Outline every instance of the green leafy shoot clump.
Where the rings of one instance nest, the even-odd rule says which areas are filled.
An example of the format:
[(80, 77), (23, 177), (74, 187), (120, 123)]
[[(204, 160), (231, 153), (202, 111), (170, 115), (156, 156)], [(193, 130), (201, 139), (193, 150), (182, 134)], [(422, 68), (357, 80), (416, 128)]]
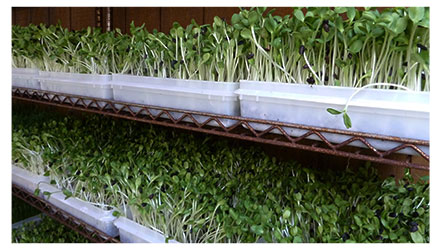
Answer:
[(41, 221), (24, 223), (21, 228), (15, 229), (12, 230), (12, 243), (89, 243), (90, 241), (82, 236), (77, 232), (73, 231), (56, 221), (46, 216), (42, 216)]
[[(233, 15), (229, 23), (216, 16), (210, 24), (199, 25), (193, 20), (186, 28), (175, 22), (169, 32), (148, 31), (144, 25), (137, 27), (131, 22), (129, 34), (122, 34), (119, 28), (105, 33), (99, 28), (91, 28), (75, 31), (69, 31), (61, 26), (30, 25), (26, 27), (12, 26), (12, 67), (34, 67), (46, 71), (53, 71), (98, 74), (119, 73), (146, 76), (230, 82), (237, 82), (243, 80), (314, 84), (336, 86), (361, 87), (374, 83), (393, 83), (417, 91), (430, 91), (429, 51), (430, 47), (429, 26), (429, 7), (387, 8), (380, 12), (374, 8), (357, 9), (353, 7), (314, 7), (304, 8), (294, 7), (291, 15), (282, 16), (272, 15), (274, 10), (266, 11), (264, 7), (242, 9)], [(378, 85), (377, 88), (395, 88), (388, 85)]]
[[(183, 242), (412, 242), (429, 242), (429, 186), (426, 179), (416, 182), (408, 175), (396, 185), (392, 177), (381, 182), (373, 168), (368, 165), (360, 167), (357, 172), (320, 170), (304, 167), (293, 161), (282, 161), (268, 155), (259, 147), (244, 147), (226, 140), (198, 134), (194, 134), (123, 120), (117, 120), (96, 115), (65, 116), (28, 107), (13, 105), (12, 159), (15, 164), (35, 173), (48, 173), (53, 183), (61, 190), (68, 190), (72, 196), (82, 199), (104, 209), (113, 209), (116, 215), (125, 216), (131, 214), (134, 221), (162, 233), (168, 238)], [(37, 155), (40, 160), (36, 161), (30, 155)]]

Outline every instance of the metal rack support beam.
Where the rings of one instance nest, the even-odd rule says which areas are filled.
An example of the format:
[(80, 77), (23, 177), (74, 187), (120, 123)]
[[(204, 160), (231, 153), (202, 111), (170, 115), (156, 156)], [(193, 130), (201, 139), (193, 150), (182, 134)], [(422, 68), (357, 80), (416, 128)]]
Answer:
[[(419, 140), (365, 133), (288, 123), (224, 115), (145, 105), (136, 104), (54, 92), (22, 88), (13, 88), (12, 95), (14, 99), (61, 107), (76, 110), (94, 113), (165, 126), (183, 129), (244, 140), (311, 151), (321, 153), (355, 159), (370, 161), (384, 164), (425, 170), (429, 170), (429, 156), (420, 148), (429, 146), (429, 141)], [(404, 161), (391, 158), (394, 154), (403, 149), (411, 149), (425, 160), (426, 164), (415, 163), (411, 162), (409, 157)], [(397, 143), (397, 146), (387, 151), (381, 151), (368, 142), (373, 139)], [(330, 142), (325, 136), (335, 134), (347, 136), (347, 140), (337, 144)], [(287, 133), (287, 129), (299, 129), (306, 132), (302, 135), (297, 137), (291, 136)], [(254, 124), (264, 125), (268, 127), (265, 131), (259, 131), (253, 128)], [(355, 149), (350, 144), (356, 142), (361, 143), (366, 149)], [(225, 119), (231, 120), (235, 122), (232, 126), (226, 127), (221, 121)], [(198, 122), (196, 118), (202, 116), (209, 118), (202, 123)], [(309, 136), (315, 136), (319, 140), (310, 140)], [(177, 120), (172, 114), (181, 113)], [(212, 126), (209, 122), (214, 123), (218, 126)], [(192, 123), (183, 119), (190, 119)]]
[(73, 216), (58, 208), (42, 198), (30, 193), (17, 185), (13, 184), (12, 187), (12, 194), (36, 208), (47, 215), (51, 218), (54, 219), (62, 224), (75, 231), (76, 231), (88, 239), (92, 242), (99, 243), (119, 243), (119, 240), (118, 240), (95, 228), (91, 226), (79, 219)]

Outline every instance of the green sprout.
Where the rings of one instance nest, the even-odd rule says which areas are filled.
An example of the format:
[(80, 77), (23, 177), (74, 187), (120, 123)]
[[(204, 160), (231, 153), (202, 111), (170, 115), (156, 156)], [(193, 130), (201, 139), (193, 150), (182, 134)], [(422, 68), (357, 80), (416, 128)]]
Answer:
[(403, 86), (402, 85), (385, 83), (376, 83), (374, 84), (369, 84), (362, 87), (356, 90), (348, 99), (343, 110), (337, 110), (333, 108), (329, 108), (328, 107), (327, 112), (333, 115), (338, 115), (342, 114), (343, 116), (343, 122), (347, 129), (349, 129), (352, 127), (352, 123), (350, 118), (348, 114), (348, 109), (350, 101), (361, 91), (369, 87), (378, 86), (389, 86), (394, 87), (401, 88), (405, 90), (410, 91), (410, 89)]

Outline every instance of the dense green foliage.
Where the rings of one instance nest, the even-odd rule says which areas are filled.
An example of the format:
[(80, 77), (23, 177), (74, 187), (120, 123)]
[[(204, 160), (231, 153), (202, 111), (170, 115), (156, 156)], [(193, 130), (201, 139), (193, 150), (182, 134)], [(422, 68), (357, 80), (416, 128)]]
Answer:
[(16, 196), (12, 196), (12, 223), (16, 223), (17, 222), (36, 215), (40, 213), (40, 211), (36, 209), (20, 199), (15, 197)]
[(333, 9), (322, 7), (305, 8), (305, 13), (300, 7), (293, 8), (293, 14), (282, 17), (272, 15), (273, 11), (265, 12), (266, 8), (258, 8), (242, 11), (233, 15), (230, 24), (216, 16), (211, 24), (198, 25), (194, 20), (185, 28), (175, 22), (168, 33), (145, 30), (144, 25), (136, 28), (132, 23), (129, 34), (122, 34), (119, 29), (108, 32), (90, 28), (78, 31), (69, 31), (59, 26), (31, 25), (27, 27), (12, 26), (12, 61), (14, 67), (36, 67), (46, 71), (56, 71), (101, 74), (116, 73), (189, 79), (225, 81), (253, 80), (361, 87), (371, 83), (396, 83), (417, 91), (429, 91), (429, 9), (421, 7), (384, 9), (381, 13), (375, 9), (358, 10), (352, 7), (337, 7)]
[(111, 119), (96, 115), (87, 115), (83, 117), (65, 117), (28, 108), (13, 107), (12, 159), (19, 165), (34, 172), (47, 173), (59, 187), (68, 189), (75, 196), (98, 205), (108, 205), (117, 209), (123, 215), (130, 210), (135, 221), (164, 233), (168, 237), (183, 242), (255, 242), (259, 241), (276, 242), (429, 242), (429, 185), (420, 181), (415, 184), (409, 174), (396, 185), (394, 179), (379, 180), (375, 170), (368, 163), (356, 172), (347, 171), (317, 170), (303, 167), (295, 162), (288, 162), (269, 157), (260, 147), (244, 147), (226, 140), (199, 134), (192, 134), (130, 121)]
[(73, 231), (61, 224), (46, 216), (43, 216), (41, 221), (35, 222), (30, 222), (26, 223), (20, 228), (12, 230), (12, 242), (15, 243), (88, 243), (89, 241), (78, 233)]

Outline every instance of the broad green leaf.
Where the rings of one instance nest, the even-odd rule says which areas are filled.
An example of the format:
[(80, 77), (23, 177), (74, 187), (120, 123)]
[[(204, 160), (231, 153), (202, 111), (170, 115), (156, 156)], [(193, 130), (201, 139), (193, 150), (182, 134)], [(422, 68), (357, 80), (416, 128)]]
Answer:
[(141, 178), (142, 177), (137, 177), (135, 181), (135, 186), (138, 187), (140, 186), (142, 181)]
[(409, 17), (412, 21), (415, 25), (416, 24), (421, 21), (424, 17), (425, 11), (424, 7), (411, 7), (407, 10), (409, 10)]
[(311, 11), (307, 11), (305, 15), (305, 19), (307, 17), (314, 17), (314, 13)]
[(336, 26), (339, 32), (343, 33), (344, 32), (344, 28), (343, 21), (341, 17), (337, 17), (335, 23)]
[(411, 233), (411, 237), (414, 243), (424, 243), (424, 239), (421, 234), (417, 231), (415, 232), (411, 232), (410, 235)]
[(242, 29), (240, 34), (243, 38), (247, 39), (251, 39), (252, 35), (251, 37), (251, 33), (250, 29), (245, 28), (243, 29)]
[(328, 108), (327, 111), (328, 112), (331, 114), (336, 115), (343, 113), (343, 112), (332, 108)]
[(253, 11), (254, 12), (250, 12), (249, 15), (248, 20), (250, 25), (253, 25), (257, 23), (259, 16), (259, 14), (258, 13)]
[(291, 215), (291, 211), (288, 209), (284, 211), (283, 216), (284, 219), (288, 219)]
[(361, 49), (363, 45), (363, 42), (360, 40), (356, 40), (350, 45), (349, 50), (350, 52), (354, 54), (359, 52)]
[(402, 18), (398, 18), (394, 27), (394, 32), (397, 34), (399, 34), (405, 31), (407, 26), (408, 19), (404, 17), (400, 17)]
[(223, 21), (217, 16), (215, 16), (214, 19), (214, 24), (219, 27), (223, 26), (222, 25), (222, 23)]
[(315, 209), (317, 213), (317, 214), (321, 214), (322, 211), (320, 207), (316, 207), (316, 209)]
[(270, 20), (272, 19), (266, 19), (265, 24), (264, 22), (264, 27), (266, 28), (268, 32), (273, 33), (274, 31), (274, 27), (272, 25)]
[(62, 191), (65, 196), (66, 196), (65, 199), (66, 199), (72, 196), (72, 192), (66, 189), (63, 189)]
[(363, 226), (363, 227), (370, 231), (373, 231), (377, 228), (372, 224), (366, 224), (364, 225)]
[(428, 7), (425, 11), (425, 14), (423, 19), (419, 22), (419, 26), (426, 27), (424, 28), (429, 28), (430, 24), (430, 13)]
[(230, 208), (229, 211), (229, 213), (234, 220), (237, 220), (238, 219), (238, 215), (234, 212), (234, 210)]
[(410, 206), (412, 204), (412, 200), (410, 198), (406, 198), (403, 202), (403, 204), (402, 202), (403, 206)]
[(39, 196), (41, 190), (38, 188), (34, 190), (34, 194), (35, 196)]
[(241, 22), (241, 18), (242, 18), (239, 14), (235, 13), (235, 15), (234, 13), (231, 19), (231, 23), (234, 24), (232, 25), (237, 24)]
[(354, 24), (354, 32), (357, 34), (362, 34), (362, 35), (366, 34), (366, 30), (362, 22), (360, 21), (356, 21)]
[(407, 193), (407, 189), (401, 186), (398, 188), (398, 192), (401, 193)]
[(178, 183), (179, 181), (179, 177), (175, 175), (175, 176), (172, 177), (173, 182)]
[(305, 17), (301, 9), (297, 9), (294, 11), (294, 15), (299, 21), (304, 22)]
[(251, 226), (251, 231), (255, 233), (257, 235), (262, 235), (264, 232), (263, 227), (259, 225), (260, 226), (254, 225)]
[(415, 60), (424, 65), (424, 64), (428, 65), (430, 61), (429, 60), (429, 51), (427, 50), (423, 50), (419, 52), (421, 53), (412, 53), (411, 57)]
[(274, 48), (279, 49), (282, 47), (282, 41), (280, 37), (278, 37), (273, 41), (272, 46), (273, 44)]
[(362, 227), (362, 225), (363, 225), (361, 220), (358, 216), (354, 215), (354, 219), (356, 224), (360, 227)]
[(237, 30), (241, 30), (245, 27), (240, 23), (237, 23), (232, 26)]
[(356, 11), (357, 10), (353, 7), (347, 7), (347, 16), (350, 21), (351, 23), (355, 17)]
[(389, 224), (386, 219), (382, 218), (380, 219), (381, 221), (381, 223), (385, 228), (390, 229)]
[(352, 126), (351, 120), (348, 114), (345, 112), (343, 115), (344, 123), (347, 129), (351, 128)]
[(334, 10), (336, 13), (341, 14), (346, 12), (347, 10), (347, 8), (345, 7), (335, 7)]
[(268, 7), (257, 7), (256, 9), (259, 14), (263, 14), (267, 8)]
[(376, 17), (374, 13), (371, 11), (365, 11), (362, 13), (362, 17), (367, 19), (371, 21), (376, 21)]
[(249, 25), (249, 20), (244, 18), (242, 20), (241, 18), (241, 22), (244, 26), (248, 27)]
[(318, 226), (318, 231), (321, 236), (323, 233), (323, 226), (321, 225)]
[(203, 63), (207, 62), (210, 58), (212, 56), (208, 53), (206, 53), (204, 54), (202, 60), (203, 58), (202, 63)]
[(380, 27), (375, 27), (371, 30), (373, 31), (369, 34), (372, 35), (374, 37), (378, 37), (384, 34), (384, 29)]
[(293, 243), (302, 243), (303, 241), (301, 237), (299, 236), (295, 236), (293, 240)]
[(176, 33), (179, 38), (183, 38), (184, 34), (184, 29), (181, 27), (180, 27), (175, 31), (178, 33)]
[(393, 241), (397, 239), (398, 238), (397, 234), (393, 233), (395, 232), (390, 232), (389, 235), (389, 239)]

